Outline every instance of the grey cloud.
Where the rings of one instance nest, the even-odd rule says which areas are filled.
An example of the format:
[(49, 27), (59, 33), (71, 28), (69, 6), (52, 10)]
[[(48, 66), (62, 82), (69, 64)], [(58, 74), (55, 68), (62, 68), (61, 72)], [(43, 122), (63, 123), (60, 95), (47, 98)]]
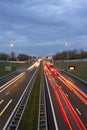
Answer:
[[(77, 49), (77, 45), (76, 42), (81, 44), (79, 45), (80, 47), (82, 42), (83, 47), (87, 48), (86, 44), (87, 38), (86, 39), (87, 33), (87, 8), (87, 4), (86, 0), (60, 0), (30, 0), (32, 1), (26, 0), (14, 0), (16, 1), (8, 0), (1, 0), (0, 3), (0, 44), (4, 43), (4, 45), (9, 45), (9, 42), (14, 41), (15, 43), (15, 48), (17, 47), (20, 49), (21, 46), (26, 48), (31, 47), (29, 48), (34, 48), (34, 46), (38, 46), (36, 48), (37, 50), (31, 49), (30, 53), (33, 50), (36, 52), (40, 51), (41, 47), (42, 46), (48, 48), (48, 51), (52, 49), (54, 50), (52, 51), (57, 51), (56, 46), (60, 48), (60, 49), (64, 48), (64, 42), (70, 41), (68, 42), (72, 43), (72, 47), (70, 48), (76, 47)], [(46, 51), (47, 53), (47, 48)]]

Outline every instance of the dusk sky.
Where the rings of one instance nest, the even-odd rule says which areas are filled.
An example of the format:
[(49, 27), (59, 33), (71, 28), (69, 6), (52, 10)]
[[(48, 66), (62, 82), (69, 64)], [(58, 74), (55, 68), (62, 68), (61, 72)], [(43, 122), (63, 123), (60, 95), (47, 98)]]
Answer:
[[(49, 54), (54, 54), (61, 51), (68, 49), (83, 49), (87, 51), (87, 0), (0, 0), (0, 52), (11, 53), (9, 52), (14, 52), (17, 54), (21, 53), (25, 53), (29, 55), (43, 56)], [(68, 43), (68, 46), (65, 46), (65, 43)], [(12, 44), (15, 46), (10, 46)]]

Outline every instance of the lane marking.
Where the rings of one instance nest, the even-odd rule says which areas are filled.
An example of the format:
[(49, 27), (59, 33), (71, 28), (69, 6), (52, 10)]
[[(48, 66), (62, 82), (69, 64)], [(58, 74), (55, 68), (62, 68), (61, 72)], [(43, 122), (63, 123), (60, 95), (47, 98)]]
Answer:
[(6, 123), (4, 127), (3, 126), (3, 130), (6, 130), (7, 127), (12, 118), (14, 114), (17, 109), (17, 108), (21, 101), (29, 86), (35, 75), (37, 71), (37, 68), (36, 70), (28, 83), (24, 91), (19, 100), (11, 114)]
[[(2, 92), (3, 91), (15, 82), (19, 79), (25, 75), (25, 72), (20, 73), (18, 76), (17, 76), (5, 84), (0, 87), (0, 92)], [(34, 64), (27, 69), (28, 70), (30, 70), (32, 68), (37, 67), (37, 69), (40, 64), (40, 62), (38, 63), (39, 62), (35, 62), (35, 64)]]
[(59, 130), (57, 123), (57, 122), (54, 110), (52, 101), (49, 88), (47, 79), (45, 73), (44, 71), (44, 73), (47, 86), (48, 93), (50, 101), (52, 111), (54, 122), (56, 130)]
[(3, 91), (15, 82), (19, 79), (24, 76), (24, 73), (22, 73), (16, 77), (5, 84), (1, 87), (0, 88), (0, 92), (2, 92)]
[(11, 103), (12, 101), (12, 99), (11, 99), (4, 108), (0, 113), (0, 116), (2, 116), (2, 115), (6, 110)]
[(80, 116), (81, 114), (81, 113), (77, 107), (76, 110), (77, 111)]
[(0, 106), (4, 101), (3, 98), (0, 102)]
[(7, 96), (10, 92), (7, 92), (6, 95)]
[(66, 96), (69, 97), (67, 93), (66, 92)]

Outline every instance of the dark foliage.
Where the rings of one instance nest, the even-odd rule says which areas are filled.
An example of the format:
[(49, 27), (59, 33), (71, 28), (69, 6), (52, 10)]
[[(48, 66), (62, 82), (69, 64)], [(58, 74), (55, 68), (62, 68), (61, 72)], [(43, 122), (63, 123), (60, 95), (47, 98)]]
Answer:
[(81, 49), (80, 51), (76, 50), (63, 51), (60, 53), (56, 53), (53, 57), (54, 60), (66, 60), (67, 58), (71, 60), (76, 59), (83, 59), (87, 58), (87, 51), (85, 51)]

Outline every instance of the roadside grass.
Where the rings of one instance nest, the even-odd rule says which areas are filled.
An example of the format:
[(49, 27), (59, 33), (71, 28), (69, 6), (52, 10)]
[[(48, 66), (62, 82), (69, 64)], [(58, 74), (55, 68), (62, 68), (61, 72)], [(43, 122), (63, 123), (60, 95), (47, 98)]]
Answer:
[[(79, 61), (77, 62), (69, 62), (69, 66), (75, 66), (75, 71), (69, 71), (69, 72), (78, 77), (86, 81), (87, 81), (87, 62), (86, 61), (84, 62)], [(60, 63), (62, 62), (55, 62), (56, 65), (61, 68), (66, 70), (67, 66), (67, 63), (66, 62)]]
[[(20, 70), (20, 66), (21, 68), (26, 66), (28, 64), (26, 63), (21, 63), (23, 64), (19, 63), (15, 63), (5, 62), (0, 62), (0, 77), (5, 75), (14, 71), (17, 71), (15, 70), (19, 68)], [(7, 71), (5, 70), (5, 66), (12, 66), (12, 71)]]
[(40, 86), (41, 74), (41, 68), (39, 71), (35, 82), (30, 95), (29, 100), (26, 107), (21, 121), (19, 126), (18, 130), (37, 130), (38, 128), (38, 117), (39, 103), (40, 90)]

